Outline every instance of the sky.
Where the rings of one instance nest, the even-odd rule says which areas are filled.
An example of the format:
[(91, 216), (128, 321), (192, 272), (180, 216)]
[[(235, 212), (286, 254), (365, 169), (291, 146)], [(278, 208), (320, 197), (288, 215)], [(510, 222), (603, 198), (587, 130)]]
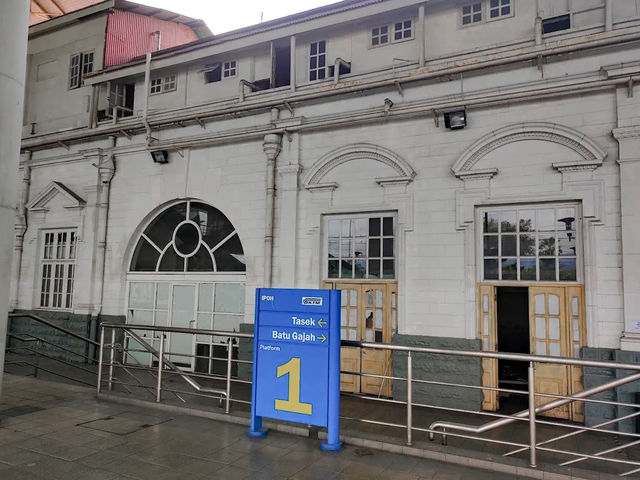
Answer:
[(134, 0), (138, 3), (162, 8), (195, 18), (203, 19), (214, 34), (218, 34), (259, 23), (270, 20), (337, 2), (335, 0), (219, 0)]

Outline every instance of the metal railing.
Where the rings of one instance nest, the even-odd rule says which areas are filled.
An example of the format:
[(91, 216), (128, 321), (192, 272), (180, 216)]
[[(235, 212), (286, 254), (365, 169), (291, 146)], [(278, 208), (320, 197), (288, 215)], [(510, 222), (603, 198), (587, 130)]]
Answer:
[[(398, 433), (397, 442), (413, 445), (417, 438), (433, 440), (439, 435), (446, 446), (449, 436), (469, 450), (477, 441), (481, 446), (493, 445), (498, 453), (506, 457), (527, 454), (528, 464), (535, 468), (540, 459), (567, 467), (590, 461), (590, 468), (599, 465), (622, 476), (629, 476), (640, 472), (640, 456), (633, 451), (640, 446), (640, 433), (620, 429), (621, 422), (637, 420), (640, 416), (640, 404), (601, 399), (602, 392), (640, 381), (640, 365), (636, 364), (508, 353), (455, 350), (350, 341), (342, 340), (342, 346), (376, 350), (395, 355), (393, 361), (395, 366), (406, 367), (406, 377), (385, 371), (383, 375), (358, 371), (341, 371), (346, 375), (383, 382), (393, 382), (396, 398), (349, 393), (343, 393), (342, 419), (348, 429), (358, 429), (357, 424), (375, 425)], [(252, 340), (254, 335), (248, 333), (126, 324), (102, 323), (100, 334), (97, 389), (100, 393), (105, 386), (110, 390), (122, 388), (130, 392), (136, 387), (151, 394), (156, 402), (168, 400), (163, 391), (186, 403), (188, 395), (198, 399), (217, 399), (229, 414), (233, 404), (250, 405), (250, 376), (233, 375), (233, 366), (250, 366), (253, 361), (238, 358), (239, 345), (235, 340)], [(479, 379), (475, 384), (439, 380), (436, 375), (426, 378), (416, 378), (415, 362), (423, 355), (433, 358), (466, 358), (479, 364), (484, 359), (525, 362), (528, 378), (526, 390), (484, 386)], [(570, 395), (557, 395), (536, 391), (536, 364), (553, 364), (574, 367), (604, 369), (617, 372), (609, 381)], [(452, 391), (487, 392), (524, 398), (529, 408), (507, 415), (499, 411), (482, 411), (480, 403), (475, 408), (463, 408), (452, 401), (421, 403), (419, 387), (428, 392), (439, 388), (445, 397)], [(591, 426), (560, 420), (543, 415), (551, 410), (580, 404), (584, 407), (589, 404), (626, 409), (624, 413)], [(171, 335), (184, 335), (227, 338), (226, 343), (206, 343), (226, 348), (226, 355), (215, 356), (212, 350), (203, 355), (172, 351), (166, 347), (171, 344)], [(189, 359), (193, 366), (187, 369), (178, 364), (176, 357)], [(406, 399), (397, 398), (397, 386), (406, 385)], [(206, 361), (208, 366), (203, 372), (193, 367), (199, 361)], [(148, 355), (149, 361), (142, 364), (136, 361), (136, 354)], [(384, 409), (364, 408), (358, 403), (383, 405)], [(175, 379), (188, 385), (187, 389), (170, 385)], [(22, 340), (28, 343), (41, 340), (22, 335)], [(224, 367), (224, 373), (215, 373), (214, 363)], [(590, 442), (574, 442), (578, 436), (587, 436)], [(142, 337), (142, 332), (152, 332), (152, 341)], [(124, 338), (122, 343), (116, 342), (119, 330)], [(354, 414), (346, 415), (350, 407)]]
[[(96, 386), (91, 380), (95, 378), (96, 372), (85, 365), (94, 363), (95, 359), (86, 354), (91, 346), (99, 348), (99, 343), (32, 313), (15, 312), (8, 315), (9, 318), (26, 318), (61, 333), (67, 337), (81, 341), (84, 346), (84, 354), (50, 341), (43, 337), (27, 333), (22, 334), (7, 332), (7, 338), (21, 343), (17, 345), (7, 345), (6, 352), (14, 355), (18, 358), (5, 358), (5, 366), (16, 365), (28, 366), (33, 368), (33, 376), (38, 377), (40, 371), (46, 372), (51, 375), (89, 386)], [(77, 359), (76, 362), (42, 351), (44, 347), (67, 357)]]
[[(141, 369), (150, 372), (155, 371), (155, 401), (161, 403), (163, 391), (169, 391), (185, 402), (179, 394), (204, 396), (219, 399), (221, 406), (224, 399), (225, 413), (230, 413), (231, 402), (248, 403), (246, 400), (232, 399), (231, 392), (232, 383), (250, 384), (250, 381), (234, 378), (232, 374), (233, 364), (253, 362), (233, 358), (235, 345), (232, 339), (253, 338), (253, 334), (213, 330), (170, 327), (158, 327), (146, 325), (101, 323), (99, 361), (97, 388), (99, 394), (102, 389), (104, 367), (108, 367), (106, 383), (109, 391), (113, 390), (114, 385), (118, 385), (149, 388), (142, 381), (137, 384), (127, 384), (115, 376), (115, 368)], [(227, 344), (217, 344), (221, 346), (226, 345), (227, 353), (226, 358), (191, 354), (183, 352), (170, 352), (165, 349), (167, 335), (182, 334), (214, 337), (219, 336), (227, 337)], [(226, 362), (226, 372), (224, 376), (204, 372), (192, 372), (175, 364), (170, 358), (176, 356), (195, 360), (220, 361)], [(176, 391), (163, 387), (163, 379), (166, 374), (171, 374), (180, 378), (193, 389)], [(157, 360), (157, 367), (154, 369), (152, 364), (148, 366), (127, 364), (127, 359), (136, 353), (148, 354)], [(154, 348), (137, 332), (159, 332), (159, 349)], [(224, 380), (224, 389), (202, 385), (198, 380), (213, 382)], [(126, 337), (134, 339), (143, 349), (129, 348), (126, 341)], [(115, 343), (118, 329), (125, 333), (125, 341), (121, 344)], [(106, 329), (111, 329), (111, 343), (105, 343)], [(105, 362), (104, 351), (109, 351), (109, 361)], [(121, 360), (115, 357), (120, 352)], [(214, 345), (211, 341), (207, 345)]]
[[(407, 402), (402, 401), (369, 397), (368, 399), (406, 405), (406, 424), (401, 424), (355, 418), (341, 417), (389, 427), (406, 428), (406, 444), (411, 446), (413, 430), (428, 433), (430, 441), (439, 433), (445, 446), (447, 435), (469, 440), (494, 443), (515, 448), (503, 454), (510, 456), (529, 450), (529, 465), (536, 468), (538, 451), (574, 457), (559, 464), (565, 466), (588, 460), (596, 460), (613, 464), (635, 466), (633, 470), (622, 472), (621, 477), (640, 472), (640, 461), (609, 457), (605, 456), (609, 453), (622, 451), (640, 444), (640, 434), (603, 428), (640, 416), (640, 404), (635, 404), (590, 398), (595, 395), (640, 380), (640, 364), (635, 364), (508, 353), (468, 351), (394, 345), (342, 340), (342, 346), (354, 347), (407, 353), (407, 377), (367, 374), (359, 372), (341, 372), (362, 377), (376, 377), (388, 381), (402, 381), (407, 383)], [(528, 386), (527, 391), (418, 379), (413, 378), (413, 358), (416, 354), (444, 355), (473, 358), (518, 361), (527, 362)], [(471, 389), (527, 396), (528, 409), (509, 415), (483, 411), (474, 411), (448, 406), (421, 404), (413, 401), (413, 388), (415, 384)], [(535, 363), (622, 370), (633, 372), (573, 395), (556, 395), (535, 391)], [(635, 412), (588, 427), (582, 425), (539, 419), (537, 415), (575, 402), (593, 403), (634, 408)], [(454, 422), (434, 421), (426, 428), (413, 425), (413, 407), (418, 407), (463, 414), (473, 414), (496, 419), (480, 425), (471, 425)], [(611, 436), (613, 446), (590, 454), (549, 447), (548, 445), (587, 432), (603, 433)], [(528, 440), (527, 444), (498, 439), (491, 439), (484, 436), (473, 436), (466, 433), (482, 434), (517, 422), (528, 422)], [(565, 434), (556, 435), (541, 442), (537, 441), (538, 425), (572, 431)], [(633, 439), (627, 443), (620, 444), (620, 437)], [(540, 398), (548, 398), (548, 402), (536, 406)], [(452, 433), (451, 430), (464, 433)]]

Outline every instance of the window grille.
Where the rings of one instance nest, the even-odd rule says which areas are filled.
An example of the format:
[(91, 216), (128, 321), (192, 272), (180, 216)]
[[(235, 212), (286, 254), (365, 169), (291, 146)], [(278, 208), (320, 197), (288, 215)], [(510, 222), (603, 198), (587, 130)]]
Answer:
[(320, 80), (326, 78), (326, 41), (318, 41), (310, 44), (310, 64), (309, 77), (310, 81)]
[(42, 269), (39, 307), (57, 309), (72, 309), (76, 251), (77, 247), (77, 236), (75, 230), (57, 230), (44, 232), (41, 262)]

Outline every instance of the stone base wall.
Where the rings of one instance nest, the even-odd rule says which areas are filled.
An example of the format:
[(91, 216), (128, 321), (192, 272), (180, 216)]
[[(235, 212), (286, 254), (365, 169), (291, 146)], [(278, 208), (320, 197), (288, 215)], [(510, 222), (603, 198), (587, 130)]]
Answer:
[[(481, 359), (455, 356), (413, 353), (412, 357), (413, 375), (414, 379), (456, 383), (475, 386), (480, 386), (482, 378)], [(482, 401), (481, 390), (413, 383), (413, 401), (417, 403), (474, 410), (480, 410)], [(398, 335), (393, 335), (392, 344), (405, 346), (478, 351), (482, 348), (479, 340), (474, 340), (439, 337), (430, 337), (411, 335)], [(393, 352), (393, 376), (407, 378), (407, 354), (403, 352)], [(394, 381), (393, 388), (393, 395), (394, 399), (407, 401), (407, 385), (405, 381)]]
[[(634, 413), (637, 409), (630, 407), (587, 402), (585, 406), (585, 424), (590, 427), (617, 418)], [(627, 363), (640, 363), (640, 353), (620, 350), (586, 347), (581, 350), (581, 358), (588, 360), (613, 361)], [(628, 375), (632, 373), (632, 371), (585, 367), (583, 371), (583, 384), (585, 389), (589, 389)], [(590, 397), (594, 399), (626, 403), (637, 403), (640, 399), (640, 380), (601, 393)], [(609, 425), (605, 428), (629, 433), (640, 432), (638, 419), (633, 418)]]
[[(253, 339), (241, 338), (239, 339), (238, 356), (239, 360), (253, 361), (253, 350), (254, 346)], [(238, 379), (252, 381), (252, 364), (242, 363), (238, 363)], [(244, 323), (240, 325), (240, 333), (254, 333), (254, 324), (248, 324)]]
[[(29, 354), (30, 352), (19, 348), (27, 347), (52, 357), (79, 363), (86, 363), (85, 355), (94, 359), (96, 349), (79, 339), (73, 337), (34, 320), (26, 315), (31, 314), (38, 316), (60, 327), (64, 328), (84, 337), (99, 341), (99, 322), (104, 322), (124, 323), (124, 316), (101, 316), (97, 321), (89, 315), (66, 312), (44, 311), (24, 311), (15, 313), (26, 313), (25, 316), (11, 317), (8, 332), (17, 335), (31, 335), (42, 339), (50, 343), (38, 342), (25, 342), (9, 337), (7, 343), (9, 348), (16, 349), (11, 351), (20, 354)], [(56, 345), (65, 349), (57, 348)]]

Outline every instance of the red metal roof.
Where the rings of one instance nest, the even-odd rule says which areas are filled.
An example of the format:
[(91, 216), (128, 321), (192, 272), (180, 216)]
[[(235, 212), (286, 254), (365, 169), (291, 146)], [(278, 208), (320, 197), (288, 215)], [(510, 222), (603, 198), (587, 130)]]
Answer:
[(108, 17), (104, 63), (105, 67), (123, 64), (149, 52), (154, 52), (161, 49), (173, 47), (194, 41), (199, 38), (196, 34), (188, 25), (163, 20), (153, 17), (116, 9), (112, 9)]
[(103, 2), (105, 0), (31, 0), (30, 15), (30, 26), (64, 15), (70, 12), (78, 10)]

